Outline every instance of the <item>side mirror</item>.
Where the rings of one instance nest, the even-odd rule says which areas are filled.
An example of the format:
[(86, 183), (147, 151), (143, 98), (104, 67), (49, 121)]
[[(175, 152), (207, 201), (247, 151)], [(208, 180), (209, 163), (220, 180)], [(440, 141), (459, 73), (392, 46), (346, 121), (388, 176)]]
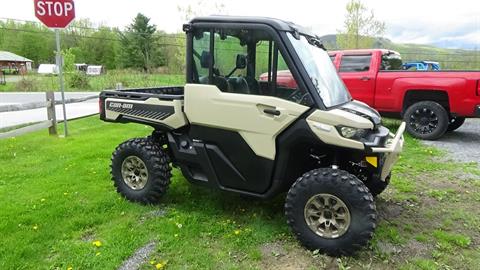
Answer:
[(241, 54), (237, 54), (236, 59), (236, 68), (238, 69), (242, 69), (246, 68), (247, 63), (247, 59), (246, 55)]
[(211, 54), (207, 51), (202, 51), (202, 53), (200, 59), (200, 64), (202, 68), (209, 68), (211, 60), (210, 55)]

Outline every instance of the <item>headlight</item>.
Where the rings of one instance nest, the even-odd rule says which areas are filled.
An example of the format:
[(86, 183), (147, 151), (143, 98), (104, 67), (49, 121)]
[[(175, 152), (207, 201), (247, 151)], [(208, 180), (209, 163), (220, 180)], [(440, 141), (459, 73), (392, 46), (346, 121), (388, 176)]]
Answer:
[(356, 134), (359, 129), (350, 127), (341, 127), (340, 130), (341, 135), (346, 138), (351, 138), (356, 135)]
[(362, 129), (344, 126), (339, 126), (341, 127), (337, 127), (337, 129), (341, 135), (342, 136), (345, 138), (352, 139), (357, 139), (365, 137), (368, 134), (369, 130), (367, 129)]

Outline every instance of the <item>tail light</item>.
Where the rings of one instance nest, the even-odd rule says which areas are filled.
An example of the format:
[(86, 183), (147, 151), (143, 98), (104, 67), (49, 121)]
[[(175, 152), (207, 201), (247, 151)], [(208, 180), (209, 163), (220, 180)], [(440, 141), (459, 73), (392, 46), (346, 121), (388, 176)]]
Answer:
[(480, 80), (477, 80), (477, 84), (476, 95), (479, 96), (480, 96)]
[(103, 106), (103, 102), (102, 98), (99, 98), (98, 101), (99, 110), (99, 114), (102, 115), (103, 113), (103, 108), (104, 110)]

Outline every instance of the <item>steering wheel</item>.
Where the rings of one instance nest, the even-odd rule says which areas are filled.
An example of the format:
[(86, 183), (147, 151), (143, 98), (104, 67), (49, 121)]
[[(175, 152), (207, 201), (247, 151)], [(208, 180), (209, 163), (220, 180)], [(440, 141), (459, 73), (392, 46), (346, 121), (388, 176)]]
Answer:
[(287, 97), (287, 99), (300, 104), (311, 104), (311, 99), (309, 94), (308, 93), (308, 92), (301, 91), (300, 89), (297, 89)]
[(290, 100), (298, 103), (302, 98), (302, 93), (299, 89), (295, 89), (289, 96), (288, 94), (287, 100)]

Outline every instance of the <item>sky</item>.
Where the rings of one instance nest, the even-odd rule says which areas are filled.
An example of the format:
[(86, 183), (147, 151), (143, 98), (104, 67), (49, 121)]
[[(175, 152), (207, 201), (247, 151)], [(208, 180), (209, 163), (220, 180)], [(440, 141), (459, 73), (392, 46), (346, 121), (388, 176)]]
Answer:
[[(200, 11), (201, 15), (219, 14), (215, 5), (222, 5), (221, 13), (231, 15), (248, 15), (274, 17), (294, 22), (312, 29), (319, 36), (335, 33), (342, 28), (347, 0), (326, 1), (318, 0), (314, 1), (304, 0), (275, 1), (263, 0), (219, 0), (209, 1), (205, 0), (75, 0), (77, 18), (88, 18), (95, 23), (123, 28), (130, 23), (137, 13), (142, 13), (149, 17), (158, 29), (168, 32), (180, 31), (185, 18), (177, 8), (190, 5)], [(364, 5), (373, 10), (376, 17), (385, 22), (387, 27), (385, 36), (395, 42), (404, 43), (431, 44), (441, 47), (452, 48), (480, 49), (480, 2), (473, 0), (457, 0), (453, 1), (429, 0), (363, 0)], [(0, 18), (9, 18), (25, 20), (36, 20), (33, 8), (33, 0), (0, 0), (0, 2), (9, 2), (5, 5), (0, 4)], [(198, 1), (202, 1), (199, 9)]]

